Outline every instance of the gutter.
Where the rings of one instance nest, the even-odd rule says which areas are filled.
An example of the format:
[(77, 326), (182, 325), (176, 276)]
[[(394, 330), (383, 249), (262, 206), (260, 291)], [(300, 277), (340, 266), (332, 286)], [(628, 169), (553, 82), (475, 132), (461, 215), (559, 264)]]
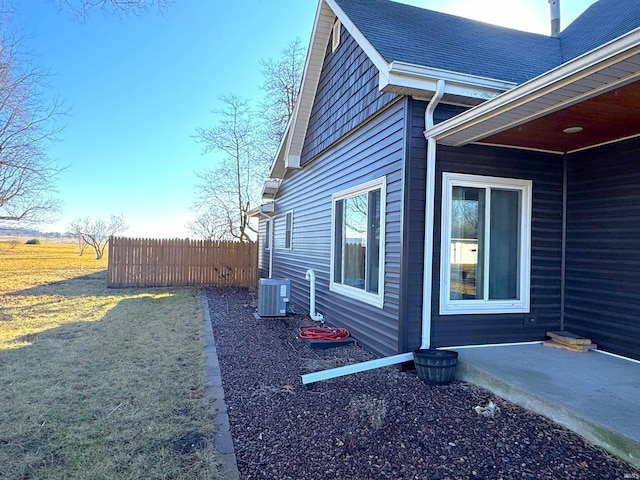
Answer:
[[(422, 322), (422, 332), (421, 349), (430, 348), (431, 313), (432, 262), (427, 260), (433, 257), (433, 233), (434, 229), (433, 222), (434, 215), (436, 142), (433, 137), (428, 136), (426, 132), (433, 127), (433, 114), (444, 93), (446, 83), (442, 80), (438, 80), (435, 93), (429, 103), (425, 112), (425, 135), (427, 139), (427, 166), (425, 220), (425, 235)], [(373, 360), (308, 374), (302, 376), (302, 383), (307, 384), (374, 369), (406, 362), (413, 360), (413, 351), (381, 358)]]
[(385, 69), (379, 71), (379, 90), (401, 94), (407, 90), (411, 91), (414, 95), (420, 92), (436, 91), (438, 81), (443, 79), (446, 83), (444, 94), (472, 99), (489, 100), (517, 86), (516, 83), (484, 77), (406, 63), (397, 61), (393, 61), (387, 65)]

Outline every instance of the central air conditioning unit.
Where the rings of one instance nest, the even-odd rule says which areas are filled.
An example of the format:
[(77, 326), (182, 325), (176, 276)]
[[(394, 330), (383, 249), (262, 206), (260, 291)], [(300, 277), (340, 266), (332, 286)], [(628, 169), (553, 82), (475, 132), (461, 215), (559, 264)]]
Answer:
[(286, 316), (288, 312), (288, 308), (290, 293), (290, 280), (286, 279), (261, 279), (259, 284), (258, 301), (258, 317), (279, 317)]

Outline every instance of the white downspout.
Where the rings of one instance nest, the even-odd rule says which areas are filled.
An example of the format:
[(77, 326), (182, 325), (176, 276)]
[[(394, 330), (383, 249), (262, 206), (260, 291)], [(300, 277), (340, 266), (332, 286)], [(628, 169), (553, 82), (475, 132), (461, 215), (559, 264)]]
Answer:
[(422, 330), (421, 349), (430, 348), (432, 283), (433, 277), (433, 245), (435, 198), (436, 152), (436, 142), (434, 138), (429, 136), (428, 131), (434, 127), (434, 112), (444, 93), (445, 84), (444, 80), (438, 80), (436, 90), (425, 111), (425, 130), (424, 134), (427, 141), (427, 165), (425, 195), (425, 227), (424, 250), (423, 287), (422, 322)]
[(323, 322), (323, 315), (317, 312), (316, 311), (315, 292), (316, 282), (316, 278), (314, 270), (308, 269), (305, 275), (305, 279), (310, 282), (310, 318), (314, 321)]
[[(424, 134), (427, 141), (427, 165), (425, 217), (424, 266), (422, 320), (422, 333), (421, 348), (430, 348), (431, 314), (432, 264), (433, 249), (435, 181), (436, 140), (427, 136), (427, 131), (433, 127), (433, 114), (444, 93), (445, 81), (438, 80), (436, 90), (425, 111), (425, 130)], [(413, 351), (400, 354), (318, 372), (302, 375), (302, 383), (307, 384), (328, 379), (401, 363), (413, 360)]]
[(273, 266), (273, 261), (274, 241), (274, 237), (273, 233), (274, 227), (274, 223), (273, 218), (269, 217), (268, 221), (270, 222), (269, 235), (270, 236), (269, 241), (270, 248), (269, 251), (269, 278), (272, 278)]

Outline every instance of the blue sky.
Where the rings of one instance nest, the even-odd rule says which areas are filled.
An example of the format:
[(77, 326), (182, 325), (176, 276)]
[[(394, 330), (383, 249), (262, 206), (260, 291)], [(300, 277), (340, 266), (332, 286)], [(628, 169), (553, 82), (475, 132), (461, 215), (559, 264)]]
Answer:
[[(317, 4), (316, 0), (178, 0), (162, 14), (153, 13), (140, 17), (106, 17), (98, 10), (86, 22), (79, 22), (67, 13), (59, 13), (51, 0), (15, 0), (18, 22), (28, 37), (26, 43), (40, 65), (52, 71), (49, 94), (61, 98), (70, 110), (59, 140), (50, 150), (52, 156), (69, 168), (59, 177), (58, 188), (64, 207), (61, 219), (43, 229), (64, 232), (71, 221), (81, 216), (107, 218), (112, 214), (123, 214), (130, 227), (126, 235), (149, 237), (186, 237), (196, 171), (216, 162), (216, 154), (202, 155), (202, 148), (191, 138), (196, 128), (215, 125), (216, 117), (210, 112), (219, 107), (218, 97), (231, 92), (258, 103), (261, 96), (260, 59), (276, 58), (289, 42), (297, 37), (308, 45)], [(406, 3), (545, 34), (549, 28), (549, 8), (546, 0), (447, 0), (405, 0)], [(588, 0), (562, 0), (563, 27), (594, 1)]]

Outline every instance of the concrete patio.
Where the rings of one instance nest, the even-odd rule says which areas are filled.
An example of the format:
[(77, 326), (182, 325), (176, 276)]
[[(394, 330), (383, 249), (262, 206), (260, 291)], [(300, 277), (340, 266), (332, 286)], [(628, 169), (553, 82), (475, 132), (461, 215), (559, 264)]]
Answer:
[(539, 413), (575, 432), (591, 443), (597, 445), (640, 469), (640, 362), (610, 355), (596, 351), (577, 353), (546, 347), (539, 343), (529, 344), (467, 348), (463, 347), (451, 347), (459, 353), (456, 378), (490, 389), (497, 395), (532, 411)]

